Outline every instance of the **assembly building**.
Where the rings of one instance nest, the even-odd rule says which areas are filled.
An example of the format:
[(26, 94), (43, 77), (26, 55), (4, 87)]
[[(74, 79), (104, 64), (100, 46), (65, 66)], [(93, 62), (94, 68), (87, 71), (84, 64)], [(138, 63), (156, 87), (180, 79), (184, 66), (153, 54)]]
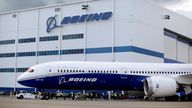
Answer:
[(3, 13), (0, 13), (0, 90), (13, 91), (23, 89), (34, 90), (34, 88), (29, 88), (19, 85), (16, 81), (17, 77), (25, 71), (31, 66), (41, 63), (52, 61), (102, 61), (125, 62), (147, 62), (170, 63), (192, 63), (192, 20), (144, 0), (88, 0), (84, 1), (80, 0), (78, 1), (68, 2), (61, 4), (21, 10)]

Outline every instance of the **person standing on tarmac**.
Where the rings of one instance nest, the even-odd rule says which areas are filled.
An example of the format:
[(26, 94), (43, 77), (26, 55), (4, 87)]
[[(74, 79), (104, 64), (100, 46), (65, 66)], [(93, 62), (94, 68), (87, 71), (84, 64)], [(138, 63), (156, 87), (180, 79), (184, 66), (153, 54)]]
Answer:
[(73, 101), (75, 98), (75, 96), (73, 92), (71, 92), (71, 97)]
[(90, 97), (92, 101), (93, 98), (93, 93), (90, 93)]
[(65, 101), (66, 99), (66, 94), (67, 93), (63, 92), (63, 97)]

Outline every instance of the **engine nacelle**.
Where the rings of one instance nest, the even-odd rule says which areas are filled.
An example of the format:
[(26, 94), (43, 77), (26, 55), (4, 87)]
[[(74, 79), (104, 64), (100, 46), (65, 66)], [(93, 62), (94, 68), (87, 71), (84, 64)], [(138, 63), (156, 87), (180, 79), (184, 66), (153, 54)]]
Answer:
[(148, 78), (147, 78), (143, 81), (144, 85), (144, 92), (146, 96), (151, 97), (163, 97), (176, 95), (177, 85), (176, 80), (172, 78), (163, 76), (153, 76)]

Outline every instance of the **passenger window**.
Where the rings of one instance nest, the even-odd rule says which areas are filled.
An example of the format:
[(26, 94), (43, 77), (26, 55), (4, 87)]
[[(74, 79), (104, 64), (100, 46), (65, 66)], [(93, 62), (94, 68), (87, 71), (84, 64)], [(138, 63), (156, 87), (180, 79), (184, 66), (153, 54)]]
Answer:
[(159, 88), (159, 84), (156, 84), (156, 88)]

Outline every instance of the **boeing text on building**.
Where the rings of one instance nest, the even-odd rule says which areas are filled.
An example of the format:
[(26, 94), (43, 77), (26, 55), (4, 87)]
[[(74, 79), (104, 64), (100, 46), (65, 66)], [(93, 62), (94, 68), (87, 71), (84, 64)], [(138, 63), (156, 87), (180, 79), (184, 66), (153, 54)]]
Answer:
[(56, 15), (53, 17), (49, 17), (47, 20), (47, 31), (48, 33), (53, 29), (57, 27), (61, 27), (66, 24), (82, 23), (84, 22), (97, 21), (107, 20), (112, 16), (112, 12), (103, 12), (99, 13), (94, 13), (81, 15), (69, 16), (63, 18), (60, 24), (61, 25), (57, 25)]

